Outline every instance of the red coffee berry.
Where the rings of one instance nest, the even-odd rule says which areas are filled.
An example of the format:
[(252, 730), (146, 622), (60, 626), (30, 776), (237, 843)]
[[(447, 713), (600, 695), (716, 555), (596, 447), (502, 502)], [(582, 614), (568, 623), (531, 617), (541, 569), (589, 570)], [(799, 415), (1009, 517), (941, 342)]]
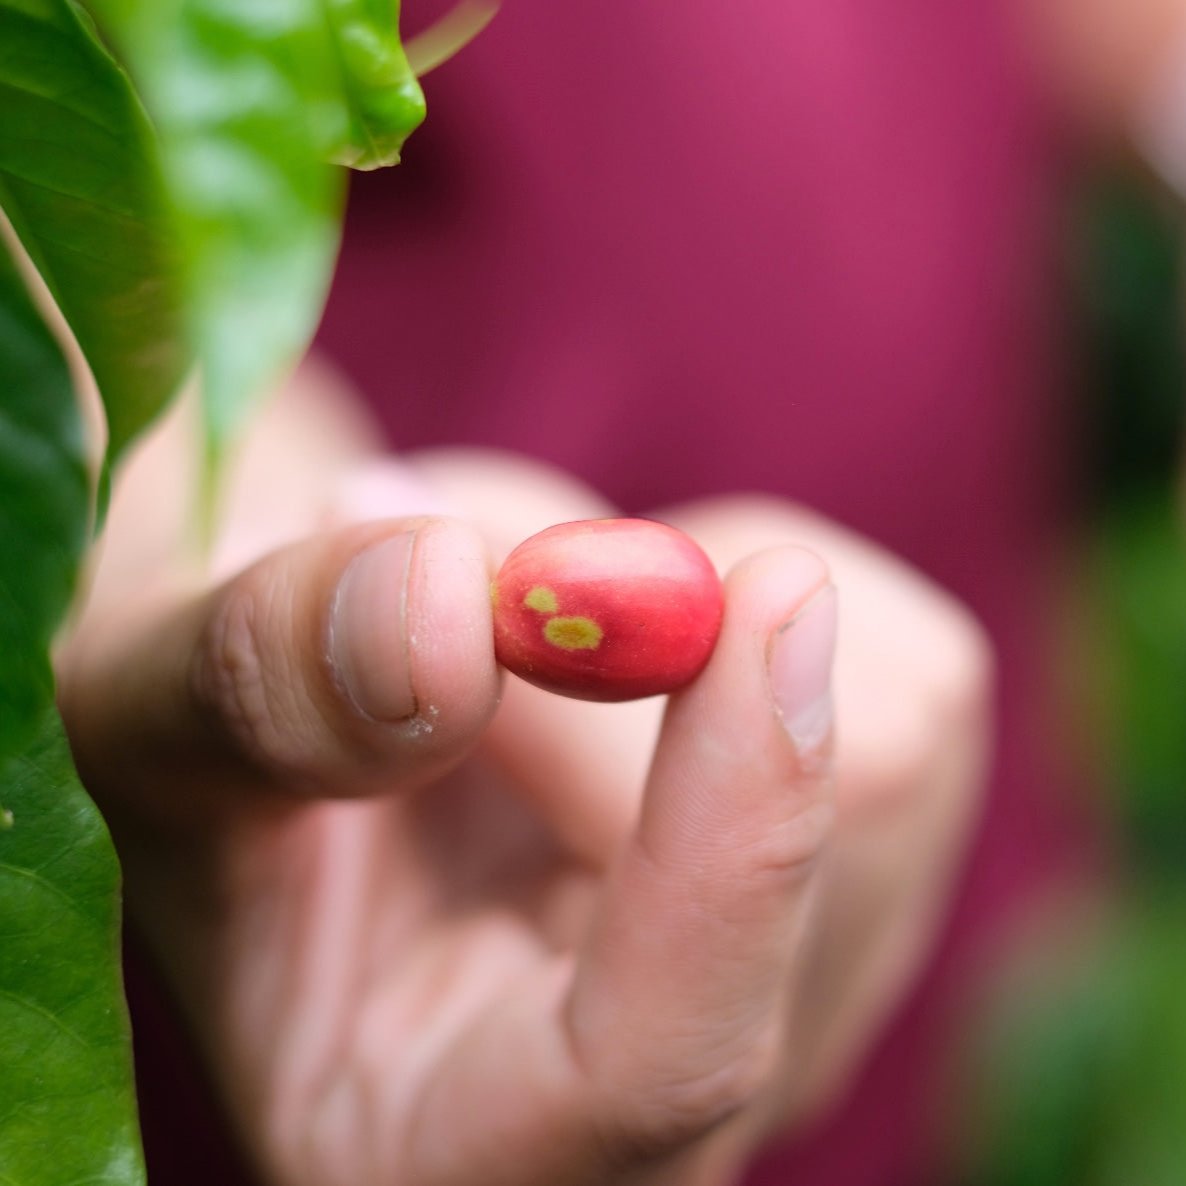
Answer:
[(640, 519), (607, 519), (565, 523), (546, 529), (518, 546), (505, 561), (492, 586), (496, 657), (510, 672), (551, 691), (587, 700), (620, 701), (674, 691), (694, 679), (707, 663), (718, 636), (723, 612), (723, 587), (709, 559), (691, 538), (666, 524)]

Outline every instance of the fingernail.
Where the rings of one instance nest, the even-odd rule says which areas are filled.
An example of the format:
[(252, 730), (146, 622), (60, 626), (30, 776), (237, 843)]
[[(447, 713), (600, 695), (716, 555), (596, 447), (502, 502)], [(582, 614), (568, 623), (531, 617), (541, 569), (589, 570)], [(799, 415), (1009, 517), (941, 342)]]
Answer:
[(365, 550), (352, 561), (340, 581), (332, 606), (329, 643), (330, 657), (342, 689), (361, 714), (376, 721), (393, 722), (413, 716), (417, 706), (411, 678), (407, 623), (410, 575), (417, 532), (407, 532), (389, 538)]
[(830, 735), (833, 714), (831, 684), (837, 621), (835, 587), (828, 585), (816, 592), (801, 610), (776, 632), (768, 661), (769, 680), (775, 702), (786, 729), (799, 753), (804, 756), (820, 752)]

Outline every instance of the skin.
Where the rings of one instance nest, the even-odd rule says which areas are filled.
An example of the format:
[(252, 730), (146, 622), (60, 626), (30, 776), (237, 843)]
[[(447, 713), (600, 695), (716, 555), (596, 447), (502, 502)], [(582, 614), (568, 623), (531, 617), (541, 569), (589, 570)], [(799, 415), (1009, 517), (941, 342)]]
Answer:
[[(872, 546), (782, 501), (721, 500), (665, 509), (727, 572), (725, 629), (704, 674), (671, 699), (602, 706), (556, 697), (514, 680), (501, 689), (491, 643), (488, 575), (515, 543), (552, 521), (613, 513), (596, 495), (558, 474), (510, 456), (462, 451), (382, 459), (343, 394), (324, 376), (310, 376), (273, 409), (244, 453), (212, 564), (196, 564), (184, 545), (184, 417), (175, 418), (132, 464), (116, 494), (88, 605), (60, 656), (62, 706), (83, 775), (105, 811), (126, 869), (126, 907), (264, 1180), (282, 1186), (534, 1186), (724, 1186), (770, 1134), (802, 1126), (844, 1086), (915, 977), (940, 925), (976, 810), (984, 760), (991, 662), (975, 622), (943, 593)], [(831, 692), (841, 730), (798, 746), (772, 701), (768, 655), (830, 581), (840, 590), (840, 637)], [(390, 599), (344, 622), (337, 590), (362, 555), (416, 527), (403, 630), (393, 628)], [(326, 671), (326, 622), (331, 615), (372, 666), (351, 673), (365, 687), (410, 660), (416, 694), (410, 715), (387, 721), (365, 714)]]
[(1151, 88), (1158, 84), (1186, 35), (1186, 10), (1180, 0), (1016, 0), (1017, 27), (1037, 72), (1071, 118), (1077, 122), (1086, 136), (1118, 144), (1142, 118), (1152, 98)]
[(501, 664), (528, 681), (552, 691), (594, 701), (621, 701), (674, 691), (690, 682), (706, 665), (720, 629), (723, 604), (721, 585), (712, 564), (689, 536), (661, 523), (635, 519), (602, 519), (555, 525), (521, 543), (504, 562), (492, 586), (496, 656)]

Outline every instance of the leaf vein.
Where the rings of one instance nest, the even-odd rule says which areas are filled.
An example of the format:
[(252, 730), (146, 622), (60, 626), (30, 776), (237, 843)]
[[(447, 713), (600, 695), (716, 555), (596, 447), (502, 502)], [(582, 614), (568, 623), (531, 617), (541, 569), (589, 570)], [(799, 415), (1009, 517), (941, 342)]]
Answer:
[(72, 200), (109, 215), (123, 224), (151, 231), (151, 224), (146, 220), (137, 219), (131, 210), (114, 205), (96, 201), (92, 194), (74, 191), (66, 187), (52, 184), (44, 179), (21, 172), (7, 164), (0, 168), (0, 173), (29, 187)]
[(26, 878), (46, 890), (71, 907), (74, 912), (85, 916), (86, 912), (76, 900), (52, 882), (34, 870), (21, 866), (17, 866), (4, 862), (0, 862), (0, 872)]
[(84, 1049), (91, 1049), (91, 1044), (68, 1026), (53, 1012), (36, 1002), (28, 998), (0, 987), (0, 997), (8, 999), (17, 1005), (44, 1018), (64, 1034)]
[[(17, 85), (0, 77), (0, 91), (6, 91), (29, 97), (42, 102), (100, 131), (109, 137), (114, 138), (118, 135), (118, 129), (100, 119), (94, 111), (75, 106), (62, 100), (61, 95), (55, 95), (23, 85)], [(77, 88), (71, 93), (82, 95), (87, 93), (87, 88)]]

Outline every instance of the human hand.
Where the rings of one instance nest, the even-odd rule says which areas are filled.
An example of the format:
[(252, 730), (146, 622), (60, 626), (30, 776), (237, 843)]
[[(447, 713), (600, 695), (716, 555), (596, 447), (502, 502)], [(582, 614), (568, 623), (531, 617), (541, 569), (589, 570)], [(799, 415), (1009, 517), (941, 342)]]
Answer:
[[(211, 577), (183, 558), (169, 485), (181, 472), (164, 441), (136, 462), (111, 508), (108, 551), (87, 612), (61, 656), (62, 705), (83, 776), (107, 814), (125, 865), (128, 905), (196, 1035), (247, 1147), (275, 1183), (682, 1183), (720, 1186), (772, 1130), (804, 1118), (839, 1086), (908, 982), (935, 927), (973, 810), (983, 753), (985, 649), (964, 614), (914, 575), (835, 529), (778, 503), (711, 503), (674, 511), (714, 553), (746, 555), (729, 575), (723, 639), (705, 674), (667, 704), (585, 705), (509, 681), (501, 705), (490, 640), (487, 560), (547, 522), (608, 512), (587, 491), (526, 463), (474, 453), (421, 456), (416, 477), (388, 462), (372, 466), (360, 494), (356, 459), (366, 438), (314, 403), (272, 422), (250, 447)], [(843, 605), (835, 700), (841, 724), (834, 797), (825, 676), (833, 611), (827, 570), (814, 553), (774, 543), (798, 537), (834, 559)], [(378, 521), (350, 523), (360, 507)]]

